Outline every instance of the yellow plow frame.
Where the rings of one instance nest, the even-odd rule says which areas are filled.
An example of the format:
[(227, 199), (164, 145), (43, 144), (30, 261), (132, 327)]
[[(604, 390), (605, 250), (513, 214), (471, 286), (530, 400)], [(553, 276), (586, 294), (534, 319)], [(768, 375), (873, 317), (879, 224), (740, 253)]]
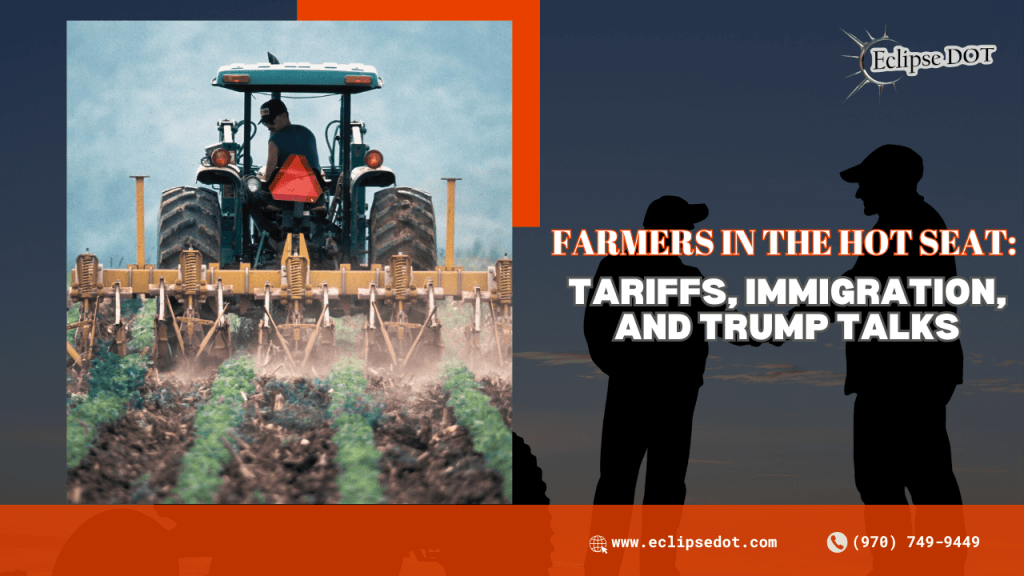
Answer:
[[(124, 330), (120, 316), (120, 299), (141, 295), (157, 299), (154, 354), (155, 361), (168, 351), (168, 327), (176, 334), (182, 354), (194, 349), (193, 359), (212, 348), (231, 350), (230, 328), (224, 316), (229, 300), (237, 296), (241, 315), (253, 304), (265, 307), (259, 333), (259, 355), (266, 355), (272, 338), (281, 345), (293, 369), (306, 362), (321, 331), (325, 336), (325, 343), (333, 343), (333, 324), (328, 309), (333, 304), (349, 313), (354, 299), (369, 301), (364, 355), (368, 355), (372, 332), (379, 331), (386, 342), (393, 368), (406, 366), (426, 330), (440, 331), (435, 302), (443, 297), (473, 301), (475, 313), (473, 331), (479, 335), (482, 302), (491, 302), (500, 363), (512, 361), (502, 356), (499, 334), (511, 345), (511, 259), (500, 259), (486, 271), (465, 271), (460, 267), (439, 267), (432, 271), (413, 270), (409, 256), (393, 255), (388, 266), (374, 265), (368, 270), (353, 270), (345, 263), (336, 270), (311, 270), (304, 235), (294, 233), (286, 240), (281, 270), (254, 270), (245, 262), (236, 270), (223, 270), (215, 263), (203, 264), (199, 251), (183, 251), (178, 269), (158, 269), (151, 265), (105, 270), (93, 254), (79, 255), (72, 279), (71, 300), (82, 304), (80, 320), (67, 328), (84, 330), (85, 338), (78, 338), (81, 350), (68, 345), (68, 353), (80, 363), (89, 360), (96, 343), (96, 306), (101, 298), (114, 298), (118, 317), (115, 326), (119, 353), (124, 354)], [(423, 324), (408, 322), (407, 310), (416, 300), (425, 304), (428, 311)], [(288, 323), (277, 325), (270, 314), (271, 302), (282, 304), (288, 309)], [(321, 314), (315, 323), (304, 322), (306, 305), (321, 304)], [(201, 319), (198, 309), (205, 304), (218, 314), (216, 320)], [(186, 311), (177, 317), (168, 302), (170, 296), (183, 303)], [(386, 302), (393, 311), (391, 320), (380, 318), (379, 306)], [(501, 308), (495, 317), (494, 304)]]

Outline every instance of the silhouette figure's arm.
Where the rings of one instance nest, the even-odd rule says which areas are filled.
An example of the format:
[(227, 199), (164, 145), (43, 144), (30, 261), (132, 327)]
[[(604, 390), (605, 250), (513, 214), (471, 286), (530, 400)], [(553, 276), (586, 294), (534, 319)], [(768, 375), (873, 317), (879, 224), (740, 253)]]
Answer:
[[(690, 303), (693, 310), (692, 320), (696, 322), (701, 312), (711, 312), (722, 313), (727, 312), (727, 307), (725, 303), (715, 306), (710, 306), (704, 303), (703, 299), (695, 299)], [(756, 347), (761, 345), (761, 342), (751, 341), (730, 341), (731, 344), (738, 346), (752, 346)], [(715, 338), (720, 339), (724, 338), (724, 326), (722, 322), (718, 322), (715, 328)]]
[(613, 276), (614, 267), (607, 257), (601, 261), (591, 286), (586, 295), (584, 323), (584, 333), (588, 346), (588, 350), (593, 361), (604, 373), (610, 374), (615, 370), (619, 360), (616, 348), (613, 344), (612, 339), (623, 310), (619, 308), (614, 308), (606, 304), (598, 307), (589, 306), (592, 297), (593, 291), (597, 287), (599, 279), (604, 276)]
[[(852, 312), (858, 310), (853, 307), (840, 307), (830, 303), (826, 306), (817, 305), (813, 306), (802, 304), (798, 305), (790, 309), (787, 313), (787, 319), (791, 319), (794, 314), (798, 312), (814, 312), (825, 313), (829, 318), (830, 322), (834, 323), (836, 320), (836, 313), (842, 311)], [(869, 275), (861, 272), (858, 268), (865, 256), (860, 256), (854, 268), (843, 273), (841, 276), (853, 279), (857, 276)]]

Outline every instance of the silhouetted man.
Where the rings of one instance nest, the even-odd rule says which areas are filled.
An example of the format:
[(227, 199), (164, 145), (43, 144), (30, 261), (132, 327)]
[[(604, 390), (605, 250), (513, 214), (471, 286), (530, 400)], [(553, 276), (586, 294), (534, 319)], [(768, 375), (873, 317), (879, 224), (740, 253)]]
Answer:
[[(831, 307), (825, 310), (835, 320), (835, 312), (858, 312), (862, 315), (853, 340), (846, 342), (847, 375), (844, 394), (857, 394), (854, 406), (854, 450), (855, 484), (865, 505), (908, 504), (904, 489), (908, 489), (915, 505), (962, 504), (959, 488), (952, 469), (951, 450), (945, 427), (946, 407), (957, 385), (963, 382), (963, 354), (960, 341), (860, 341), (868, 312), (879, 313), (889, 334), (889, 313), (899, 313), (899, 330), (909, 330), (911, 313), (957, 312), (954, 306), (935, 304), (930, 290), (926, 305), (898, 307)], [(855, 196), (863, 201), (865, 215), (878, 215), (875, 231), (910, 230), (913, 237), (906, 242), (906, 256), (898, 256), (894, 239), (888, 251), (880, 256), (862, 255), (843, 277), (875, 277), (883, 287), (890, 278), (900, 278), (912, 303), (915, 295), (906, 282), (908, 277), (940, 277), (946, 279), (956, 276), (956, 264), (953, 256), (920, 256), (920, 238), (922, 230), (947, 228), (941, 216), (917, 192), (917, 185), (923, 174), (923, 159), (911, 149), (895, 145), (883, 145), (868, 155), (862, 163), (840, 173), (842, 180), (860, 185)], [(959, 533), (964, 531), (962, 509), (943, 507), (919, 508), (915, 529), (911, 524), (910, 509), (869, 506), (864, 510), (867, 533), (897, 534), (897, 538), (918, 533)], [(873, 574), (904, 574), (913, 572), (913, 559), (903, 554), (873, 551)], [(943, 573), (962, 574), (965, 550), (951, 550)], [(822, 311), (821, 307), (799, 306), (792, 311)]]
[[(584, 329), (591, 357), (597, 366), (610, 377), (603, 423), (599, 479), (594, 504), (632, 504), (640, 466), (646, 452), (648, 462), (644, 504), (683, 504), (686, 492), (684, 481), (689, 452), (693, 413), (709, 350), (702, 326), (697, 321), (697, 312), (708, 309), (699, 298), (693, 298), (689, 307), (679, 306), (676, 298), (669, 297), (669, 306), (588, 306), (601, 277), (612, 277), (617, 289), (620, 277), (702, 277), (697, 268), (684, 265), (678, 256), (620, 256), (607, 256), (600, 262), (587, 301)], [(684, 341), (635, 342), (631, 340), (612, 342), (623, 312), (633, 312), (638, 322), (642, 321), (643, 312), (682, 311), (691, 317), (694, 332)], [(652, 202), (645, 215), (644, 229), (694, 229), (694, 224), (707, 218), (708, 210), (704, 204), (690, 204), (677, 196), (664, 196)]]
[[(676, 297), (669, 297), (667, 306), (625, 305), (589, 307), (601, 277), (613, 277), (617, 291), (621, 277), (703, 277), (699, 269), (686, 265), (676, 256), (627, 256), (606, 256), (600, 263), (587, 298), (584, 330), (591, 358), (600, 369), (609, 376), (600, 455), (600, 474), (594, 504), (632, 505), (641, 462), (647, 454), (647, 471), (643, 504), (682, 505), (686, 497), (685, 477), (689, 456), (693, 414), (709, 351), (703, 325), (697, 322), (701, 311), (724, 311), (724, 306), (710, 308), (698, 297), (691, 298), (688, 306), (680, 304)], [(682, 312), (691, 318), (693, 331), (685, 341), (612, 341), (624, 311), (633, 313), (640, 324), (644, 312)], [(691, 230), (709, 214), (705, 204), (690, 204), (676, 196), (664, 196), (650, 203), (642, 225), (648, 230)], [(674, 533), (681, 519), (681, 507), (644, 507), (642, 529), (644, 539)], [(593, 533), (613, 537), (624, 536), (629, 525), (630, 508), (596, 507), (592, 523)], [(663, 550), (641, 550), (641, 573), (676, 574), (674, 555)], [(587, 574), (618, 574), (623, 549), (609, 549), (609, 554), (588, 554), (585, 566)]]
[[(856, 484), (864, 504), (907, 504), (904, 488), (908, 488), (915, 504), (962, 504), (962, 499), (952, 469), (950, 445), (945, 427), (946, 406), (957, 385), (963, 382), (963, 354), (960, 341), (891, 342), (861, 341), (857, 333), (857, 341), (846, 342), (847, 370), (845, 394), (857, 393), (854, 411), (854, 456)], [(875, 230), (912, 230), (912, 240), (907, 241), (907, 256), (894, 256), (895, 246), (880, 256), (861, 255), (845, 277), (875, 277), (884, 285), (888, 278), (899, 277), (906, 288), (908, 277), (956, 277), (955, 259), (951, 256), (920, 256), (919, 241), (922, 230), (947, 228), (942, 218), (917, 192), (917, 184), (923, 174), (923, 161), (917, 153), (903, 146), (885, 145), (872, 152), (861, 164), (840, 173), (844, 181), (860, 184), (856, 196), (863, 201), (865, 215), (879, 215)], [(957, 312), (955, 307), (947, 305), (935, 306), (929, 297), (929, 306), (895, 307), (890, 311), (900, 313), (900, 327), (910, 327), (910, 312)], [(873, 308), (888, 321), (888, 309)]]

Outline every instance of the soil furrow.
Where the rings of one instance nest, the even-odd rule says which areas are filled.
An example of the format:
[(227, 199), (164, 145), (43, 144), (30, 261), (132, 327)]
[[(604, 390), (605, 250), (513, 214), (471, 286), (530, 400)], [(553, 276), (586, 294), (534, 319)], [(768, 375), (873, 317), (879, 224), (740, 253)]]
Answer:
[(120, 503), (146, 504), (159, 503), (172, 494), (177, 483), (183, 454), (191, 448), (194, 439), (193, 428), (197, 406), (206, 401), (201, 390), (209, 385), (210, 379), (186, 386), (171, 376), (164, 378), (163, 387), (156, 386), (152, 378), (142, 390), (141, 408), (130, 409), (121, 419), (103, 425), (86, 458), (75, 468), (68, 471), (67, 492), (68, 502), (101, 504)]
[(485, 457), (473, 449), (473, 442), (466, 428), (455, 422), (451, 409), (444, 406), (450, 395), (439, 382), (416, 387), (371, 376), (370, 387), (384, 390), (387, 398), (386, 408), (375, 432), (376, 446), (382, 454), (379, 466), (385, 500), (390, 503), (429, 504), (488, 504), (507, 503), (503, 493), (503, 478), (501, 474), (487, 467)]
[(330, 399), (327, 391), (302, 378), (289, 381), (273, 380), (263, 377), (256, 380), (256, 393), (246, 399), (246, 416), (236, 433), (223, 440), (230, 445), (232, 457), (222, 472), (223, 481), (215, 499), (215, 503), (274, 503), (278, 504), (333, 503), (339, 500), (336, 478), (340, 470), (334, 460), (337, 451), (332, 439), (334, 433), (327, 411)]

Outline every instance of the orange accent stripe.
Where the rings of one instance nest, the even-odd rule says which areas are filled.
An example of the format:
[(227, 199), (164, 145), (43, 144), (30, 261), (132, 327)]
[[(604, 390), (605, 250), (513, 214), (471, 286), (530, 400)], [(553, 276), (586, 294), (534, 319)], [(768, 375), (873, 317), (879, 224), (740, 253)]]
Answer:
[(539, 143), (536, 136), (540, 133), (540, 88), (538, 78), (540, 67), (539, 27), (540, 13), (539, 0), (495, 5), (464, 0), (452, 0), (441, 4), (396, 0), (387, 4), (387, 14), (381, 14), (379, 6), (371, 4), (341, 4), (331, 0), (297, 0), (297, 20), (340, 20), (353, 21), (366, 20), (513, 21), (513, 131), (514, 135), (513, 150), (513, 227), (540, 227), (539, 178)]

